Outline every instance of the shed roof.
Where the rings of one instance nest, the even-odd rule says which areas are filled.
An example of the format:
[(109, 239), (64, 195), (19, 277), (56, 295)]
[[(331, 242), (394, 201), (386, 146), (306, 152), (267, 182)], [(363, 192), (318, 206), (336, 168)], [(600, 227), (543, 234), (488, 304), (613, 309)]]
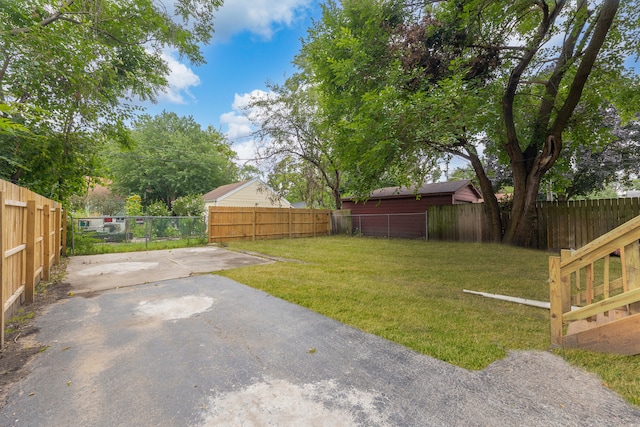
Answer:
[[(406, 187), (387, 187), (374, 190), (370, 195), (369, 199), (384, 199), (397, 198), (414, 197), (418, 195), (424, 196), (453, 194), (465, 187), (469, 186), (479, 199), (483, 197), (470, 180), (460, 180), (458, 181), (451, 181), (426, 184), (416, 189), (416, 186)], [(341, 199), (344, 201), (352, 200), (351, 196)]]

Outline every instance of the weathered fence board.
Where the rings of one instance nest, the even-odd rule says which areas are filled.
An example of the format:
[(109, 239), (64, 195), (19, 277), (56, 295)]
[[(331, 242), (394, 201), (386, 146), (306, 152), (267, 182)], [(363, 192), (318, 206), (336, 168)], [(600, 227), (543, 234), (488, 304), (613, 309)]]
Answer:
[[(579, 248), (640, 214), (640, 197), (620, 199), (587, 200), (563, 202), (538, 202), (532, 226), (531, 247), (546, 250), (558, 250), (564, 248)], [(490, 240), (488, 223), (485, 214), (483, 204), (439, 206), (429, 208), (429, 238), (435, 240), (462, 241), (476, 241), (481, 242)]]
[(463, 204), (459, 205), (433, 206), (428, 208), (428, 235), (430, 240), (463, 241), (467, 242), (472, 241), (484, 241), (488, 239), (487, 233), (488, 228), (483, 210), (483, 204)]
[(0, 275), (2, 282), (0, 289), (0, 346), (4, 346), (4, 332), (5, 318), (11, 315), (15, 308), (24, 302), (29, 303), (33, 301), (35, 285), (41, 280), (49, 278), (51, 266), (60, 261), (60, 254), (63, 249), (65, 227), (61, 218), (62, 207), (60, 203), (53, 201), (19, 186), (0, 180)]
[(208, 213), (209, 243), (243, 240), (256, 240), (303, 237), (313, 237), (331, 234), (331, 225), (330, 210), (278, 208), (244, 207), (210, 207)]

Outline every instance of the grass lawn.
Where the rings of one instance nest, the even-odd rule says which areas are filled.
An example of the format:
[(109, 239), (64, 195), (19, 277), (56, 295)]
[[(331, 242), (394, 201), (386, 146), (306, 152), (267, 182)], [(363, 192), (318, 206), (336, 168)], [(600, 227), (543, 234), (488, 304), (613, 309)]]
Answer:
[[(463, 289), (494, 293), (545, 301), (549, 301), (548, 270), (548, 253), (500, 245), (361, 238), (335, 236), (322, 238), (229, 243), (229, 249), (253, 251), (303, 262), (285, 262), (225, 271), (223, 275), (360, 329), (399, 343), (420, 352), (467, 369), (480, 369), (505, 356), (509, 349), (531, 349), (544, 350), (549, 348), (549, 314), (547, 310), (465, 294)], [(573, 350), (556, 351), (570, 362), (600, 375), (604, 383), (636, 405), (640, 405), (640, 358), (608, 355)]]

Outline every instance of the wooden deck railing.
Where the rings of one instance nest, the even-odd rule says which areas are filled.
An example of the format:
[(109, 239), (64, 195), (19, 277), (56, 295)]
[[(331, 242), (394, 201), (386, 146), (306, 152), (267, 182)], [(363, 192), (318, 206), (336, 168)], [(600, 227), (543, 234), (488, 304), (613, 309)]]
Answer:
[[(598, 316), (608, 316), (611, 310), (623, 308), (630, 315), (640, 313), (640, 251), (638, 242), (640, 238), (640, 215), (575, 251), (563, 250), (560, 257), (554, 256), (549, 258), (550, 292), (551, 337), (552, 346), (581, 346), (577, 340), (567, 340), (565, 333), (565, 326), (572, 322), (586, 319), (590, 321), (597, 320)], [(609, 345), (615, 347), (615, 337), (604, 337), (606, 344), (592, 347), (599, 349), (605, 348)], [(611, 260), (614, 253), (619, 254), (619, 262)], [(592, 334), (589, 339), (599, 339), (597, 334)], [(617, 352), (614, 347), (610, 351)]]

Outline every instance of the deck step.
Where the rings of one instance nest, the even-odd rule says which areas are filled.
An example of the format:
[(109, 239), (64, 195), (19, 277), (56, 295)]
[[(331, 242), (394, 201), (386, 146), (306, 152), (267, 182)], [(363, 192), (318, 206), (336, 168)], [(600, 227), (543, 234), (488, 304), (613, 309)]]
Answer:
[(611, 310), (605, 313), (601, 313), (588, 319), (584, 319), (570, 322), (567, 329), (566, 335), (569, 335), (585, 331), (610, 322), (624, 318), (629, 316), (629, 311), (625, 308), (620, 308)]
[[(567, 334), (563, 339), (563, 346), (571, 348), (579, 348), (591, 351), (613, 353), (627, 355), (633, 355), (640, 354), (640, 313), (630, 315), (614, 314), (614, 312), (625, 312), (621, 310), (612, 310), (609, 314), (609, 319), (603, 319), (608, 316), (601, 315), (597, 316), (603, 318), (591, 322), (585, 321), (574, 322), (575, 326), (570, 325)], [(582, 322), (587, 323), (586, 328), (584, 324), (580, 325)]]

